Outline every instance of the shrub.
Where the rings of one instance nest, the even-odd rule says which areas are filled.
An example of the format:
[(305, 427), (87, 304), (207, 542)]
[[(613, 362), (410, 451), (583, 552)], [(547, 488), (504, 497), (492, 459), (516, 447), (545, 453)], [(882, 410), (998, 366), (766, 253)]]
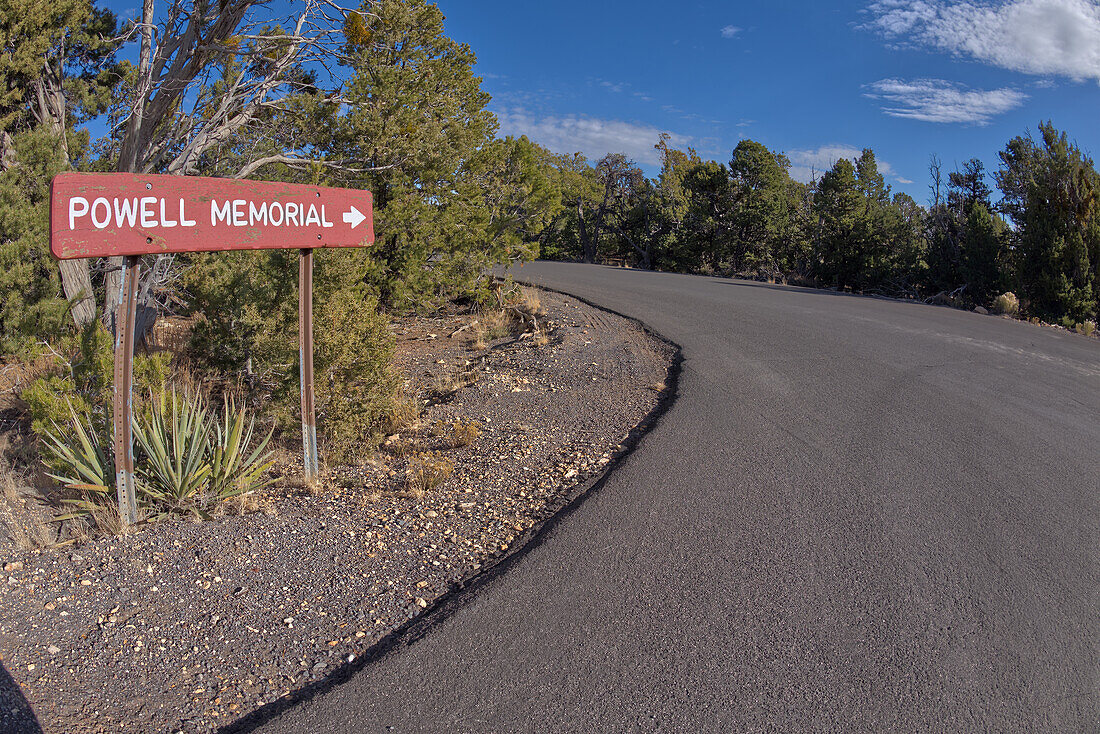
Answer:
[(393, 337), (375, 299), (360, 289), (343, 289), (331, 294), (317, 310), (315, 328), (315, 386), (319, 434), (326, 460), (332, 463), (345, 463), (361, 455), (365, 444), (377, 444), (386, 425), (395, 412), (408, 413), (407, 407), (399, 405), (397, 378), (390, 365), (393, 352)]
[[(28, 406), (34, 434), (42, 437), (56, 425), (64, 426), (69, 423), (72, 410), (90, 420), (89, 427), (108, 442), (113, 383), (113, 338), (97, 320), (83, 329), (75, 343), (64, 345), (62, 353), (57, 354), (52, 373), (31, 383), (19, 396)], [(135, 355), (133, 369), (134, 392), (138, 395), (162, 391), (171, 373), (171, 355), (165, 351), (149, 355)]]
[(451, 424), (452, 438), (452, 443), (453, 447), (460, 447), (472, 444), (481, 434), (480, 425), (476, 422), (468, 421), (464, 422), (460, 418)]
[(994, 299), (992, 306), (994, 312), (1012, 316), (1016, 316), (1019, 312), (1019, 301), (1016, 295), (1011, 292), (1007, 292)]
[(1077, 332), (1086, 336), (1091, 336), (1096, 332), (1097, 326), (1096, 322), (1091, 320), (1087, 320), (1076, 325), (1076, 330)]
[[(298, 346), (297, 253), (290, 250), (249, 253), (218, 253), (196, 256), (186, 279), (195, 310), (203, 315), (192, 330), (190, 352), (200, 367), (237, 375), (251, 390), (251, 400), (269, 404), (280, 425), (296, 432), (300, 421)], [(348, 462), (379, 435), (397, 401), (397, 382), (389, 366), (395, 342), (375, 297), (362, 285), (367, 276), (361, 253), (334, 250), (314, 253), (314, 369), (319, 441), (327, 462)]]

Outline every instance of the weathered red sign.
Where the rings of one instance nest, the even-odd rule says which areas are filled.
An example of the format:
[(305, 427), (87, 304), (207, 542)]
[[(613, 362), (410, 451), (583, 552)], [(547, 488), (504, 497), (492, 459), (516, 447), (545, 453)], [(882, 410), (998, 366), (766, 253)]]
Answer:
[(60, 173), (51, 184), (50, 250), (57, 259), (178, 252), (363, 246), (374, 242), (372, 197), (370, 192), (308, 185), (160, 175)]

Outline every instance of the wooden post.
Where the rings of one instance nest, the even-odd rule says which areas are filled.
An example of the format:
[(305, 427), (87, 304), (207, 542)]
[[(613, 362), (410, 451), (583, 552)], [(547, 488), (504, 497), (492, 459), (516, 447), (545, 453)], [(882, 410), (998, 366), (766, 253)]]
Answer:
[(313, 356), (312, 281), (312, 270), (313, 258), (312, 249), (304, 249), (300, 249), (299, 271), (299, 318), (301, 413), (304, 461), (304, 474), (306, 481), (313, 481), (319, 474), (316, 429)]
[(125, 525), (133, 524), (138, 520), (134, 474), (132, 422), (132, 383), (137, 296), (140, 267), (140, 256), (126, 256), (123, 263), (115, 338), (113, 394), (113, 443), (115, 462), (116, 484), (120, 516)]

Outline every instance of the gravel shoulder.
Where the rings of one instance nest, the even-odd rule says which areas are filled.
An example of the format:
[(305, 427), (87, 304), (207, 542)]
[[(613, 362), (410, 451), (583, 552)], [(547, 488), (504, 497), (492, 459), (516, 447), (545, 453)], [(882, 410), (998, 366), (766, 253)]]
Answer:
[[(508, 335), (475, 351), (464, 333), (449, 336), (471, 319), (467, 314), (395, 322), (401, 366), (409, 376), (409, 391), (428, 403), (419, 419), (353, 467), (337, 467), (319, 490), (282, 486), (268, 491), (248, 512), (203, 523), (167, 522), (124, 537), (109, 537), (59, 549), (20, 552), (0, 539), (4, 571), (0, 585), (0, 730), (18, 732), (212, 731), (302, 689), (371, 652), (378, 643), (523, 544), (530, 534), (600, 476), (667, 396), (675, 349), (629, 321), (555, 293), (541, 293), (548, 343)], [(411, 469), (454, 466), (440, 484), (423, 492), (407, 482)]]

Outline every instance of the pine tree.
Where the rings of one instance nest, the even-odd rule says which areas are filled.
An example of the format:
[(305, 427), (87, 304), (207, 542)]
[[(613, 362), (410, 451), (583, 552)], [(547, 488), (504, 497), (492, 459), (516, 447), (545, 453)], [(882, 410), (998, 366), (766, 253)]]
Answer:
[(1040, 140), (1028, 135), (1014, 138), (1000, 154), (1002, 165), (995, 177), (1003, 194), (1002, 208), (1015, 224), (1015, 244), (1018, 251), (1017, 274), (1027, 311), (1053, 321), (1065, 319), (1070, 324), (1095, 317), (1098, 310), (1097, 291), (1100, 284), (1100, 179), (1090, 159), (1049, 122), (1039, 126)]

